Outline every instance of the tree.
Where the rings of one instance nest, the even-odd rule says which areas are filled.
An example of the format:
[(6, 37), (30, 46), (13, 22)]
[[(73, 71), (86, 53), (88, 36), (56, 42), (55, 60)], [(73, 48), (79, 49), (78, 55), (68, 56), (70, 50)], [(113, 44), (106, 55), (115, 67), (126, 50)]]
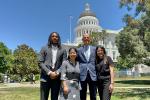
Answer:
[(133, 67), (133, 64), (137, 64), (142, 63), (149, 64), (148, 61), (150, 61), (149, 59), (150, 55), (150, 35), (149, 36), (150, 28), (150, 0), (120, 0), (120, 5), (121, 7), (126, 6), (128, 10), (132, 9), (134, 4), (136, 7), (135, 6), (136, 10), (134, 18), (127, 14), (124, 16), (123, 20), (126, 24), (126, 25), (122, 31), (119, 34), (116, 38), (116, 43), (118, 47), (120, 55), (120, 56), (118, 59), (118, 64), (124, 66), (125, 68), (125, 66), (129, 68)]
[(1, 52), (0, 54), (0, 73), (5, 73), (7, 71), (6, 62), (3, 55), (2, 54)]
[(145, 32), (145, 35), (144, 42), (146, 46), (146, 48), (148, 51), (149, 53), (150, 51), (150, 31), (146, 31), (148, 32)]
[[(124, 21), (127, 25), (128, 26), (129, 26), (133, 28), (138, 28), (139, 30), (139, 34), (141, 41), (142, 39), (144, 43), (146, 41), (144, 41), (145, 34), (146, 35), (145, 33), (147, 30), (150, 31), (150, 0), (120, 0), (120, 6), (121, 8), (125, 6), (126, 7), (131, 9), (134, 8), (133, 5), (135, 5), (135, 10), (136, 9), (135, 13), (135, 17), (133, 17), (132, 17), (129, 15), (127, 13), (123, 19)], [(147, 43), (145, 43), (144, 44), (146, 47), (147, 45)], [(138, 18), (135, 18), (137, 17), (138, 15)], [(142, 17), (139, 17), (140, 16)]]
[(120, 0), (120, 5), (121, 9), (123, 6), (127, 7), (128, 10), (131, 10), (133, 7), (134, 4), (136, 6), (136, 10), (135, 14), (136, 16), (142, 12), (146, 12), (147, 15), (150, 11), (150, 0)]
[(141, 23), (142, 22), (137, 19), (134, 19), (133, 17), (128, 14), (126, 14), (123, 19), (123, 23), (124, 21), (128, 27), (129, 26), (132, 28), (139, 28)]
[(117, 66), (117, 69), (121, 69), (132, 68), (134, 64), (135, 60), (135, 59), (128, 56), (124, 58), (120, 57), (118, 57), (118, 60), (116, 68)]
[(104, 41), (109, 34), (109, 33), (106, 32), (106, 30), (102, 30), (101, 32), (94, 32), (91, 34), (89, 35), (92, 37), (92, 41), (91, 44), (96, 45), (97, 45), (99, 41), (103, 41), (103, 45), (104, 45)]
[(141, 63), (143, 62), (143, 58), (147, 57), (148, 55), (148, 54), (145, 48), (143, 43), (140, 39), (138, 35), (138, 29), (132, 29), (131, 31), (131, 28), (127, 27), (122, 31), (120, 32), (116, 38), (116, 42), (120, 55), (121, 58), (123, 59), (127, 59), (131, 58), (133, 62), (134, 63), (136, 64)]
[(30, 73), (34, 73), (34, 74), (38, 73), (38, 68), (37, 55), (35, 51), (31, 48), (25, 44), (22, 44), (21, 46), (20, 44), (14, 52), (14, 58), (15, 56), (14, 63), (14, 69), (13, 67), (14, 72), (18, 74), (23, 78), (25, 76), (29, 75)]
[(0, 73), (9, 73), (9, 71), (12, 67), (12, 63), (13, 64), (12, 62), (13, 58), (11, 51), (12, 50), (9, 50), (7, 46), (2, 42), (0, 42)]
[[(149, 28), (150, 30), (150, 0), (120, 0), (120, 6), (121, 8), (125, 6), (126, 8), (127, 6), (127, 10), (128, 8), (130, 12), (130, 9), (135, 8), (136, 9), (135, 13), (135, 17), (139, 15), (139, 14), (143, 17), (137, 19), (141, 19), (139, 21), (141, 25), (140, 26), (141, 28), (145, 30), (147, 28)], [(132, 22), (131, 20), (130, 22)], [(143, 31), (142, 32), (143, 34)]]

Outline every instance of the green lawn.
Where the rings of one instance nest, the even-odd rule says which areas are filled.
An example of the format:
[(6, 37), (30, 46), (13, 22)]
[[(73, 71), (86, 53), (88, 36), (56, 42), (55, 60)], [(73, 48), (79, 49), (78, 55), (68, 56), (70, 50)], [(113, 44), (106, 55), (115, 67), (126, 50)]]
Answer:
[[(126, 78), (119, 78), (115, 79), (115, 87), (149, 87), (149, 88), (139, 88), (135, 89), (127, 88), (115, 88), (113, 93), (112, 98), (111, 100), (150, 100), (150, 82), (150, 77), (145, 77), (135, 78), (130, 77)], [(12, 88), (14, 87), (8, 88), (6, 84), (1, 83), (0, 86), (0, 100), (39, 100), (40, 95), (38, 87), (20, 87)], [(24, 82), (26, 83), (21, 83), (22, 85), (29, 84), (29, 83)], [(97, 100), (99, 100), (98, 94), (97, 96)], [(86, 100), (90, 100), (88, 94), (88, 99)], [(40, 82), (35, 82), (38, 83)]]
[[(23, 87), (21, 88), (1, 88), (0, 91), (0, 100), (39, 100), (39, 88)], [(150, 89), (115, 89), (111, 100), (150, 100)], [(88, 100), (89, 100), (89, 94), (88, 96)], [(98, 96), (96, 97), (98, 98)], [(98, 100), (100, 99), (96, 99)]]
[(148, 77), (141, 77), (135, 78), (131, 77), (123, 78), (116, 78), (115, 81), (115, 87), (150, 87), (150, 76), (146, 76)]
[(112, 100), (150, 100), (150, 88), (146, 89), (115, 89), (114, 93), (113, 94)]
[(20, 88), (0, 88), (0, 100), (39, 100), (39, 88), (24, 87)]

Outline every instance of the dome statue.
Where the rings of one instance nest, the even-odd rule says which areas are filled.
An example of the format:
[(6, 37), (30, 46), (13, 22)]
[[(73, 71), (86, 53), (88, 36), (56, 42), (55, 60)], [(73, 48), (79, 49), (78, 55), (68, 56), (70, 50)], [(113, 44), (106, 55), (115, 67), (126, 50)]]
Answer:
[(91, 11), (90, 6), (87, 2), (85, 5), (85, 11), (82, 13), (81, 14), (79, 18), (86, 16), (91, 16), (96, 17), (96, 15), (92, 12)]

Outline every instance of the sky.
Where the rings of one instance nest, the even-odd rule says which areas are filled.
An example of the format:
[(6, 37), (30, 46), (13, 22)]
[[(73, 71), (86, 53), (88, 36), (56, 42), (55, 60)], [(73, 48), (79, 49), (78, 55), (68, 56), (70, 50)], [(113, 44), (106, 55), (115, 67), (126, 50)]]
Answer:
[(94, 12), (99, 20), (99, 23), (102, 28), (107, 29), (116, 30), (120, 29), (125, 25), (122, 21), (123, 16), (127, 13), (127, 9), (125, 8), (119, 8), (119, 0), (0, 0), (0, 42), (3, 42), (9, 49), (14, 50), (16, 49), (18, 45), (25, 44), (26, 44), (30, 47), (31, 47), (36, 51), (40, 51), (41, 47), (47, 44), (48, 40), (48, 38), (51, 32), (58, 32), (60, 35), (62, 43), (64, 43), (68, 41), (70, 37), (70, 21), (69, 17), (71, 16), (73, 17), (71, 21), (71, 29), (72, 37), (71, 39), (73, 42), (75, 34), (74, 30), (77, 24), (77, 21), (80, 15), (84, 10), (86, 2), (87, 3), (89, 3), (92, 12)]

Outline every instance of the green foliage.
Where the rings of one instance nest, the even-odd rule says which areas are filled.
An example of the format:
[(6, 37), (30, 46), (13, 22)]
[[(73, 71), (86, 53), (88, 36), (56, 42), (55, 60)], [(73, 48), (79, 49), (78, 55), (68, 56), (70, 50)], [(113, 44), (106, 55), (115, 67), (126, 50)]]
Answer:
[(38, 73), (37, 75), (36, 73), (35, 78), (36, 81), (40, 79), (40, 75)]
[(135, 14), (136, 16), (141, 13), (146, 12), (147, 14), (150, 10), (150, 0), (120, 0), (120, 6), (121, 8), (125, 6), (125, 8), (126, 6), (128, 10), (130, 10), (135, 7), (132, 6), (135, 6), (136, 10)]
[(107, 30), (102, 30), (102, 32), (94, 32), (91, 34), (90, 35), (91, 38), (92, 36), (91, 40), (91, 44), (94, 45), (98, 45), (99, 40), (100, 41), (103, 41), (103, 43), (105, 38), (106, 40), (106, 37), (110, 34), (105, 31)]
[(150, 30), (149, 32), (145, 32), (145, 36), (144, 41), (146, 48), (148, 51), (149, 53), (150, 51)]
[(101, 39), (99, 38), (100, 36), (99, 37), (100, 33), (99, 32), (95, 33), (97, 32), (94, 32), (89, 36), (92, 37), (91, 40), (91, 44), (93, 45), (97, 45), (99, 40)]
[[(116, 43), (118, 47), (120, 55), (120, 56), (118, 59), (118, 65), (122, 67), (119, 68), (123, 68), (126, 67), (131, 68), (133, 65), (134, 64), (144, 63), (148, 65), (149, 65), (150, 49), (150, 0), (120, 0), (120, 6), (122, 7), (124, 6), (130, 9), (134, 8), (135, 6), (136, 10), (135, 13), (135, 17), (132, 17), (130, 15), (126, 14), (123, 19), (123, 20), (126, 24), (126, 25), (122, 31), (119, 34), (116, 38)], [(137, 16), (140, 18), (134, 18), (139, 14), (142, 16)]]
[[(120, 58), (118, 59), (118, 63), (121, 68), (128, 67), (129, 68), (133, 67), (133, 63), (134, 64), (144, 63), (144, 59), (142, 58), (146, 58), (148, 57), (148, 53), (146, 49), (145, 50), (146, 46), (145, 48), (143, 41), (140, 38), (138, 34), (139, 30), (137, 29), (133, 29), (129, 27), (125, 27), (127, 28), (123, 28), (125, 29), (121, 31), (120, 34), (117, 35), (116, 39), (116, 43), (120, 54)], [(122, 67), (121, 66), (122, 64)]]
[(0, 73), (0, 83), (3, 82), (3, 75), (5, 74)]
[(0, 58), (0, 71), (1, 73), (5, 73), (7, 70), (5, 58), (2, 56)]
[(22, 77), (26, 76), (24, 75), (29, 75), (31, 73), (38, 73), (38, 69), (37, 56), (36, 52), (31, 48), (25, 44), (23, 44), (19, 46), (18, 47), (14, 52), (14, 58), (15, 56), (14, 63), (14, 69), (13, 67), (14, 72), (18, 74)]
[(23, 80), (21, 81), (27, 82), (31, 80), (30, 74), (27, 74), (23, 76)]
[(81, 44), (78, 44), (77, 48), (78, 46), (78, 48), (82, 46), (83, 44), (84, 43), (79, 43)]
[(12, 57), (11, 51), (7, 48), (3, 42), (0, 42), (0, 72), (3, 73), (9, 73), (10, 68), (11, 70), (12, 65), (13, 55)]
[(140, 28), (141, 21), (137, 19), (133, 19), (135, 18), (133, 17), (128, 14), (126, 14), (123, 18), (123, 22), (125, 22), (127, 26), (130, 26), (132, 28)]
[(132, 68), (136, 61), (136, 59), (134, 58), (127, 57), (123, 58), (119, 57), (118, 59), (117, 66), (116, 65), (117, 69), (121, 70), (119, 69), (123, 69)]
[(126, 27), (128, 28), (126, 28), (117, 35), (116, 40), (117, 45), (120, 53), (122, 55), (120, 56), (124, 58), (128, 55), (132, 56), (130, 57), (134, 57), (136, 56), (141, 58), (146, 56), (146, 51), (142, 41), (140, 39), (138, 33), (138, 29), (133, 29)]
[(144, 61), (145, 64), (149, 66), (150, 66), (150, 58), (145, 58)]
[(14, 81), (15, 82), (20, 82), (21, 81), (21, 77), (20, 76), (15, 74), (16, 75), (10, 75), (10, 79)]

